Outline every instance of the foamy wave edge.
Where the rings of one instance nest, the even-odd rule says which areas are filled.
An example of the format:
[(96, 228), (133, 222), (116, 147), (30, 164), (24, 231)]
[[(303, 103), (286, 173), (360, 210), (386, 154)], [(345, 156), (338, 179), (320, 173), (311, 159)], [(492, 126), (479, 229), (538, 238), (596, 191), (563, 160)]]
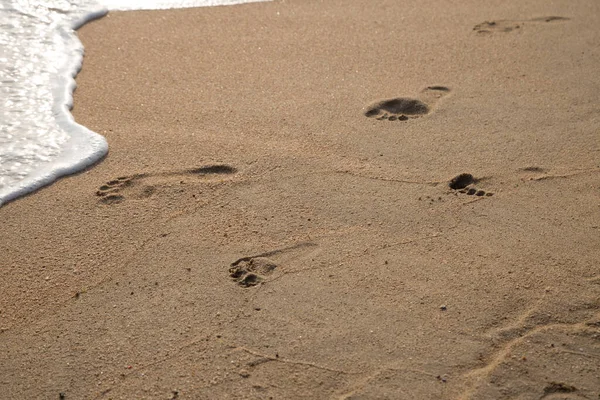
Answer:
[(72, 20), (68, 28), (58, 32), (75, 54), (59, 72), (52, 90), (54, 100), (52, 110), (59, 128), (68, 133), (69, 138), (64, 147), (60, 157), (33, 172), (21, 181), (18, 186), (0, 195), (0, 207), (11, 201), (35, 191), (54, 182), (62, 177), (80, 172), (101, 160), (108, 152), (108, 143), (104, 137), (75, 122), (74, 118), (70, 112), (73, 107), (73, 94), (76, 87), (75, 78), (81, 70), (83, 62), (84, 48), (76, 35), (75, 31), (87, 23), (105, 16), (109, 11), (150, 10), (231, 5), (267, 1), (271, 0), (195, 0), (181, 1), (177, 3), (166, 1), (144, 1), (139, 4), (124, 4), (118, 0), (107, 0), (108, 6), (99, 8), (82, 17), (77, 17)]
[(52, 183), (61, 177), (79, 172), (102, 159), (108, 153), (108, 144), (104, 137), (76, 123), (70, 112), (73, 106), (73, 94), (76, 87), (75, 78), (81, 69), (83, 60), (83, 46), (74, 32), (86, 23), (102, 17), (109, 12), (105, 6), (82, 17), (74, 18), (66, 29), (57, 32), (76, 56), (69, 58), (66, 64), (58, 72), (52, 90), (54, 100), (52, 110), (59, 128), (68, 133), (69, 137), (60, 156), (56, 159), (33, 172), (19, 183), (17, 187), (0, 197), (0, 206), (12, 200), (30, 193)]

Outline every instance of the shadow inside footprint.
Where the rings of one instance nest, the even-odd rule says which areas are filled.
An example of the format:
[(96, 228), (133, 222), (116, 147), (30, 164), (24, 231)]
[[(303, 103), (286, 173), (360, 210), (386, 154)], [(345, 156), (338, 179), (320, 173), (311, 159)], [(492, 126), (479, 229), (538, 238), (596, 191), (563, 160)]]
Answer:
[(576, 392), (577, 388), (574, 386), (559, 382), (550, 382), (544, 389), (544, 394), (561, 393), (569, 393)]
[(238, 171), (237, 169), (228, 165), (222, 164), (216, 164), (214, 165), (210, 165), (197, 168), (188, 170), (187, 172), (193, 174), (232, 174)]
[(100, 200), (100, 201), (105, 204), (111, 205), (112, 204), (117, 204), (123, 201), (124, 197), (119, 195), (111, 194), (104, 196)]
[(527, 167), (525, 167), (518, 169), (521, 171), (528, 172), (543, 173), (547, 171), (543, 168), (535, 166), (531, 166)]
[(405, 121), (409, 119), (423, 116), (430, 113), (432, 105), (439, 99), (448, 93), (450, 89), (444, 86), (429, 86), (420, 92), (423, 100), (406, 97), (399, 97), (383, 100), (373, 103), (365, 108), (364, 115), (370, 118), (375, 118), (379, 120), (400, 121)]
[(468, 195), (483, 196), (492, 196), (493, 193), (478, 189), (472, 186), (473, 185), (480, 181), (471, 174), (467, 173), (463, 173), (456, 176), (449, 181), (448, 186), (452, 189), (457, 191)]
[(510, 32), (516, 29), (521, 29), (521, 23), (514, 21), (486, 21), (477, 25), (472, 29), (475, 31), (482, 34), (486, 33), (499, 32)]
[(313, 257), (320, 251), (317, 244), (310, 242), (301, 242), (287, 247), (273, 250), (252, 256), (243, 257), (231, 263), (228, 270), (230, 278), (236, 282), (239, 286), (247, 288), (266, 282), (267, 278), (272, 281), (285, 274), (290, 272), (289, 268), (296, 262), (309, 258), (314, 261)]
[(230, 277), (243, 287), (249, 287), (257, 285), (265, 280), (266, 276), (270, 275), (278, 268), (278, 264), (265, 257), (244, 257), (232, 263), (229, 269), (229, 273)]
[(551, 22), (566, 21), (570, 20), (570, 19), (566, 17), (556, 16), (548, 16), (546, 17), (540, 17), (531, 19), (530, 21), (539, 22)]
[(548, 16), (546, 17), (541, 17), (524, 20), (507, 20), (485, 21), (474, 26), (473, 30), (480, 34), (490, 34), (496, 32), (502, 32), (507, 33), (522, 28), (527, 23), (531, 23), (535, 24), (544, 23), (564, 21), (568, 21), (569, 18), (557, 16)]
[(395, 98), (393, 99), (385, 100), (374, 104), (367, 108), (364, 115), (368, 117), (373, 117), (386, 112), (391, 114), (416, 115), (421, 115), (429, 113), (429, 107), (424, 103), (419, 100), (407, 98)]
[(451, 90), (447, 87), (438, 85), (432, 85), (434, 86), (429, 86), (423, 91), (428, 91), (428, 90), (444, 92), (448, 92)]
[(463, 189), (472, 184), (476, 183), (476, 181), (473, 175), (466, 173), (462, 173), (451, 179), (449, 183), (449, 187), (452, 189), (456, 190)]

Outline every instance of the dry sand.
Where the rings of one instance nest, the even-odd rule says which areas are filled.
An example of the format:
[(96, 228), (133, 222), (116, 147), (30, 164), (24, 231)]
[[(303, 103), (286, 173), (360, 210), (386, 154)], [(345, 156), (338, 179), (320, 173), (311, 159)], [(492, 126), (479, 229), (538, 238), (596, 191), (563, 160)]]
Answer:
[[(595, 399), (600, 395), (600, 46), (600, 4), (597, 0), (416, 2), (352, 0), (298, 0), (215, 8), (117, 13), (83, 27), (79, 33), (87, 50), (73, 111), (78, 122), (108, 137), (111, 153), (97, 166), (1, 207), (0, 397), (8, 399), (198, 399), (243, 398), (436, 399)], [(460, 173), (473, 174), (481, 197), (451, 189), (447, 182)]]

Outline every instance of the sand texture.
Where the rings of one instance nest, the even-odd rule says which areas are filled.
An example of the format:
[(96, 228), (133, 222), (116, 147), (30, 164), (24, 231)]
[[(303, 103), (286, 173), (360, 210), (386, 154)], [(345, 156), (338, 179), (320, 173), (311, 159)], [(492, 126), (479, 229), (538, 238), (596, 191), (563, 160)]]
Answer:
[(213, 399), (598, 399), (600, 385), (600, 1), (446, 1), (289, 0), (237, 6), (165, 11), (112, 13), (78, 31), (87, 50), (75, 97), (75, 120), (108, 138), (110, 154), (94, 167), (0, 208), (0, 398), (12, 399)]

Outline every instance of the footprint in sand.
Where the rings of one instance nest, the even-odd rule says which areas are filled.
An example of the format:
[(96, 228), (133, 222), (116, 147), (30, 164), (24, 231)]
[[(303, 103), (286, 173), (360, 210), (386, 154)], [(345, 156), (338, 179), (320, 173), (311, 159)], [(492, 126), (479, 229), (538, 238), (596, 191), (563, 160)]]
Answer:
[(437, 101), (450, 92), (450, 89), (444, 86), (430, 86), (421, 91), (420, 99), (416, 99), (405, 97), (400, 97), (378, 101), (371, 104), (365, 108), (364, 116), (371, 118), (376, 118), (377, 120), (400, 121), (406, 121), (412, 118), (417, 118), (431, 113), (432, 108)]
[(266, 278), (274, 273), (276, 269), (281, 267), (276, 262), (266, 257), (256, 256), (258, 257), (246, 257), (239, 259), (232, 263), (229, 269), (229, 273), (230, 277), (243, 287), (247, 287), (254, 286), (264, 281)]
[(530, 166), (526, 167), (520, 168), (517, 170), (518, 176), (519, 174), (522, 181), (537, 181), (545, 179), (552, 175), (549, 175), (547, 170), (541, 167), (535, 166)]
[(533, 24), (557, 22), (568, 21), (568, 18), (557, 16), (550, 16), (546, 17), (542, 17), (525, 20), (508, 20), (486, 21), (477, 25), (472, 29), (479, 34), (489, 34), (497, 32), (502, 32), (507, 33), (512, 31), (519, 30), (526, 24), (534, 23)]
[[(318, 251), (316, 243), (306, 242), (289, 247), (271, 251), (253, 256), (242, 257), (231, 264), (228, 271), (230, 278), (240, 286), (246, 288), (258, 285), (268, 280), (272, 280), (286, 273), (291, 272), (292, 263), (296, 260), (301, 260), (313, 256)], [(309, 251), (312, 247), (313, 251)]]
[(145, 173), (119, 177), (109, 181), (99, 187), (96, 193), (101, 203), (110, 205), (123, 202), (126, 198), (143, 199), (151, 197), (162, 187), (171, 186), (174, 184), (184, 184), (188, 178), (194, 179), (201, 178), (204, 180), (212, 176), (227, 175), (235, 173), (236, 169), (228, 165), (221, 164), (217, 164), (176, 172), (171, 172), (151, 174)]
[(567, 394), (572, 394), (578, 390), (575, 386), (560, 382), (549, 382), (544, 388), (543, 392), (544, 394), (542, 398), (545, 399), (549, 399), (553, 398), (558, 399), (571, 399), (584, 398), (576, 395), (572, 396), (567, 396)]
[(493, 193), (478, 189), (474, 186), (481, 180), (474, 177), (474, 176), (468, 173), (463, 173), (458, 175), (451, 179), (448, 185), (451, 189), (464, 194), (478, 196), (493, 196)]

